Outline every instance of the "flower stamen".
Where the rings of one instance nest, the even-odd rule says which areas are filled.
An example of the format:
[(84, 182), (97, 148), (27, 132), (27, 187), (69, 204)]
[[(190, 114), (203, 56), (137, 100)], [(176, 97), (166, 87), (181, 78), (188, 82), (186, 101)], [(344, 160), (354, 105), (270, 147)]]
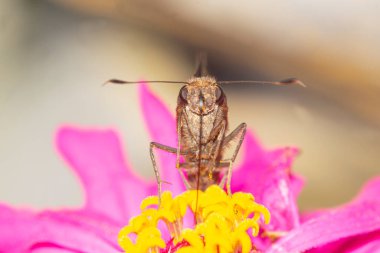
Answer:
[[(122, 229), (119, 234), (119, 243), (126, 252), (169, 252), (167, 251), (158, 251), (168, 247), (161, 236), (161, 232), (157, 227), (158, 221), (163, 221), (171, 237), (170, 245), (178, 249), (174, 252), (181, 253), (200, 253), (204, 252), (211, 253), (235, 253), (233, 252), (249, 253), (252, 249), (253, 245), (248, 230), (251, 230), (252, 236), (257, 236), (259, 232), (259, 220), (261, 216), (265, 224), (269, 223), (270, 217), (269, 211), (263, 206), (255, 202), (252, 194), (240, 192), (235, 193), (230, 196), (224, 191), (216, 185), (212, 185), (204, 191), (189, 190), (173, 198), (171, 193), (167, 191), (162, 194), (160, 206), (158, 206), (158, 197), (154, 196), (148, 197), (142, 201), (140, 207), (142, 211), (140, 215), (132, 218), (127, 226)], [(189, 209), (194, 213), (196, 212), (196, 223), (193, 228), (189, 228), (183, 229), (183, 219)], [(137, 237), (133, 242), (133, 236)]]

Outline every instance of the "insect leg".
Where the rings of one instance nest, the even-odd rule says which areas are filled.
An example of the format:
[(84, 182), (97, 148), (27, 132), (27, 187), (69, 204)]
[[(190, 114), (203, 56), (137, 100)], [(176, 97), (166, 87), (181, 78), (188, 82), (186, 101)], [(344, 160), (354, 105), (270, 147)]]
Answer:
[(157, 182), (158, 189), (159, 207), (161, 202), (162, 185), (163, 181), (161, 179), (159, 171), (157, 166), (155, 157), (153, 149), (156, 148), (166, 151), (170, 153), (176, 153), (177, 151), (176, 149), (159, 143), (153, 142), (151, 142), (150, 145), (150, 154), (153, 167)]
[[(216, 144), (212, 150), (211, 153), (212, 168), (209, 171), (209, 176), (211, 179), (212, 175), (213, 170), (214, 171), (217, 157), (220, 152), (221, 146), (222, 146), (223, 138), (225, 134), (226, 128), (226, 122), (225, 120), (220, 123), (219, 131), (216, 133), (218, 134), (217, 137)], [(211, 134), (211, 138), (212, 136), (214, 134)]]
[(247, 127), (246, 123), (241, 123), (237, 128), (228, 135), (225, 138), (223, 142), (223, 146), (227, 145), (232, 141), (237, 138), (238, 138), (238, 142), (235, 148), (235, 150), (231, 158), (232, 162), (234, 162), (236, 158), (241, 146), (245, 136)]
[[(231, 191), (230, 184), (231, 180), (232, 170), (233, 161), (230, 159), (226, 160), (219, 161), (221, 162), (219, 167), (224, 167), (228, 166), (228, 168), (224, 175), (223, 175), (222, 179), (219, 184), (219, 187), (222, 188), (223, 188), (225, 184), (227, 189), (227, 193), (230, 195), (231, 195)], [(227, 180), (227, 184), (226, 185), (226, 180)]]
[[(162, 180), (158, 169), (153, 149), (156, 148), (167, 152), (176, 154), (178, 151), (177, 149), (172, 147), (168, 146), (155, 142), (151, 142), (150, 145), (150, 154), (153, 167), (158, 187), (158, 191), (159, 203), (160, 205), (161, 199), (162, 187), (162, 183), (169, 183)], [(182, 170), (180, 168), (179, 172), (182, 179), (183, 180), (186, 187), (189, 188), (189, 184), (186, 179), (184, 175)], [(187, 154), (187, 152), (185, 151), (180, 151), (180, 154)]]
[(158, 169), (157, 166), (154, 153), (153, 148), (157, 147), (157, 145), (158, 143), (151, 142), (150, 145), (150, 155), (154, 171), (156, 178), (158, 189), (158, 206), (160, 206), (161, 200), (161, 189), (162, 191), (161, 182), (162, 184), (160, 174)]
[(182, 168), (179, 167), (178, 170), (179, 168), (179, 172), (182, 180), (185, 185), (186, 189), (188, 190), (192, 189), (192, 188), (189, 182), (185, 176), (183, 172)]
[(232, 169), (233, 161), (231, 160), (229, 160), (229, 165), (227, 175), (227, 182), (226, 186), (228, 195), (231, 196), (232, 194), (231, 189), (231, 185)]
[(182, 115), (180, 113), (177, 118), (177, 138), (178, 140), (177, 144), (176, 161), (176, 168), (179, 169), (180, 167), (180, 155), (181, 139), (181, 135), (182, 123), (181, 119)]
[[(219, 184), (219, 187), (222, 188), (223, 188), (226, 182), (227, 177), (227, 173), (225, 172)], [(222, 162), (227, 163), (227, 166), (229, 166), (229, 162), (224, 161)], [(221, 166), (219, 167), (223, 167), (225, 166)]]
[(177, 149), (172, 147), (168, 146), (155, 142), (151, 142), (151, 147), (153, 144), (154, 148), (156, 148), (166, 151), (170, 153), (174, 153), (174, 155), (177, 151)]
[(221, 181), (221, 182), (220, 186), (223, 187), (226, 180), (227, 180), (227, 182), (226, 186), (228, 194), (231, 195), (231, 188), (232, 168), (233, 162), (234, 162), (236, 158), (241, 146), (245, 136), (247, 124), (246, 123), (242, 123), (233, 131), (227, 136), (225, 138), (223, 142), (222, 147), (226, 147), (230, 142), (237, 138), (238, 138), (238, 142), (236, 146), (233, 154), (231, 158), (220, 161), (221, 164), (226, 163), (228, 164), (228, 167), (227, 174), (224, 175)]

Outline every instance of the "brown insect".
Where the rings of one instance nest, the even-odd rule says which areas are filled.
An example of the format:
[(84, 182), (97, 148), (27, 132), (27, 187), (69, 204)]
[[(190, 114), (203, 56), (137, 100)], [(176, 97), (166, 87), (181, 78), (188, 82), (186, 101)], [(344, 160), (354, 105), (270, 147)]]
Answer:
[[(222, 188), (226, 187), (228, 194), (231, 194), (231, 186), (232, 167), (245, 136), (247, 124), (242, 123), (227, 135), (228, 125), (228, 113), (227, 98), (220, 85), (234, 83), (285, 85), (297, 84), (303, 86), (302, 82), (294, 78), (287, 79), (279, 82), (255, 81), (218, 81), (207, 73), (205, 60), (199, 61), (197, 70), (193, 77), (186, 82), (178, 81), (147, 81), (151, 83), (177, 83), (186, 84), (181, 89), (178, 96), (176, 112), (177, 126), (177, 147), (171, 147), (160, 143), (150, 142), (150, 154), (158, 186), (158, 192), (159, 200), (161, 197), (161, 189), (163, 181), (158, 170), (154, 153), (154, 149), (159, 149), (171, 153), (176, 154), (176, 166), (187, 189), (196, 189), (204, 190), (211, 185), (216, 184)], [(107, 83), (123, 84), (138, 83), (115, 79), (111, 79)], [(230, 157), (225, 157), (225, 151), (231, 147), (233, 152)], [(183, 161), (179, 162), (182, 155)]]

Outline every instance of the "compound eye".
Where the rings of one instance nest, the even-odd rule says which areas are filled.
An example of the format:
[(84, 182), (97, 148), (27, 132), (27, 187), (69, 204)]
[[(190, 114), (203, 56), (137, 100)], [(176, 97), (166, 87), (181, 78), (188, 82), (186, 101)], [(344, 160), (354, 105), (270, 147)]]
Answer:
[(183, 86), (181, 89), (179, 94), (180, 94), (181, 99), (185, 100), (186, 101), (187, 101), (188, 91), (186, 86)]

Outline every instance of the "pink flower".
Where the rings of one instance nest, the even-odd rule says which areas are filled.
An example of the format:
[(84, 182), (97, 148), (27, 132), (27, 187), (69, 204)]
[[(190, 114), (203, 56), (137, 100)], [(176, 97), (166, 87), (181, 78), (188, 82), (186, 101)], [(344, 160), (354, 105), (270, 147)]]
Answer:
[[(4, 205), (0, 205), (0, 252), (111, 252), (122, 252), (117, 243), (117, 235), (121, 227), (127, 224), (129, 218), (139, 213), (139, 206), (142, 199), (157, 192), (155, 181), (146, 181), (134, 173), (123, 154), (122, 147), (115, 130), (83, 129), (66, 126), (58, 130), (56, 142), (58, 150), (68, 164), (78, 176), (84, 188), (85, 202), (83, 206), (75, 209), (52, 211), (42, 211), (20, 210)], [(232, 190), (250, 192), (256, 197), (256, 201), (266, 206), (272, 214), (271, 224), (263, 225), (264, 231), (259, 237), (253, 239), (255, 246), (264, 252), (299, 252), (308, 251), (313, 253), (324, 252), (380, 252), (380, 200), (377, 196), (380, 192), (380, 178), (376, 178), (369, 182), (353, 201), (343, 206), (328, 210), (321, 210), (301, 216), (297, 208), (296, 199), (303, 186), (303, 181), (291, 171), (292, 162), (299, 151), (295, 148), (282, 148), (266, 151), (253, 136), (252, 132), (248, 132), (243, 149), (243, 159), (233, 174)], [(153, 140), (172, 146), (176, 146), (175, 120), (165, 107), (149, 90), (146, 85), (141, 85), (140, 93), (141, 103), (145, 119)], [(163, 185), (175, 195), (185, 191), (175, 167), (175, 156), (158, 152), (162, 178), (173, 185)], [(267, 236), (284, 235), (274, 242)]]

